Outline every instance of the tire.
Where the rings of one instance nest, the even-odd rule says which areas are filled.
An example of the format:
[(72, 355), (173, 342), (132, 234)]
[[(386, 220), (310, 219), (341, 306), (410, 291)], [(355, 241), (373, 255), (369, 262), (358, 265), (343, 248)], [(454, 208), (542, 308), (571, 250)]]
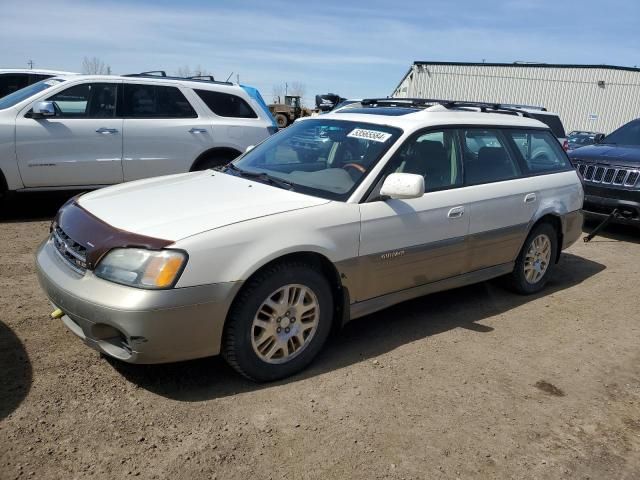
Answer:
[(276, 114), (276, 122), (278, 127), (281, 128), (286, 128), (288, 124), (288, 120), (287, 117), (283, 114)]
[[(223, 337), (222, 355), (232, 368), (248, 379), (259, 382), (272, 381), (289, 376), (305, 368), (316, 356), (324, 345), (331, 330), (333, 311), (333, 298), (330, 286), (326, 278), (310, 266), (299, 262), (283, 262), (267, 268), (248, 281), (235, 300), (228, 317)], [(283, 300), (291, 297), (304, 299), (303, 305), (296, 306)], [(268, 305), (269, 300), (280, 310), (275, 310)], [(296, 297), (296, 291), (302, 294)]]
[(546, 284), (553, 271), (558, 249), (558, 234), (555, 228), (549, 223), (540, 223), (530, 232), (516, 260), (513, 272), (505, 278), (508, 288), (520, 294), (527, 295), (539, 292)]
[(193, 169), (193, 171), (200, 171), (204, 170), (217, 168), (222, 167), (228, 164), (231, 160), (225, 157), (217, 157), (209, 157), (199, 161)]

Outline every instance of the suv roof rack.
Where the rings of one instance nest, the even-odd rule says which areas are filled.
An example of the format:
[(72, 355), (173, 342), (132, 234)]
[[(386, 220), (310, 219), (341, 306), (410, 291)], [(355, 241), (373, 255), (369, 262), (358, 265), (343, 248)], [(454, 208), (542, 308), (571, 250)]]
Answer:
[(440, 105), (448, 109), (464, 109), (477, 108), (480, 112), (489, 113), (519, 114), (525, 117), (531, 117), (530, 113), (524, 109), (534, 109), (546, 111), (545, 107), (538, 107), (497, 103), (466, 101), (436, 99), (414, 98), (370, 98), (360, 101), (361, 105), (367, 107), (401, 107), (426, 108), (436, 105)]
[(191, 81), (213, 83), (227, 85), (234, 85), (230, 82), (220, 81), (216, 81), (213, 75), (197, 75), (185, 77), (175, 76), (168, 76), (164, 70), (156, 70), (152, 71), (148, 71), (137, 73), (121, 75), (125, 77), (162, 78), (172, 80), (186, 80)]

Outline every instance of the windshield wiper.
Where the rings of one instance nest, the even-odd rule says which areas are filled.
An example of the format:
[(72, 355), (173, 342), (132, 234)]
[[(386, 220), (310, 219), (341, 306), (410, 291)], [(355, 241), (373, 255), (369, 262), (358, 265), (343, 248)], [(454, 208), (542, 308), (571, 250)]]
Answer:
[(233, 163), (229, 163), (226, 167), (231, 170), (237, 173), (240, 177), (253, 178), (275, 186), (281, 188), (288, 190), (293, 190), (293, 185), (290, 183), (277, 177), (272, 176), (264, 172), (250, 172), (239, 168), (235, 165)]

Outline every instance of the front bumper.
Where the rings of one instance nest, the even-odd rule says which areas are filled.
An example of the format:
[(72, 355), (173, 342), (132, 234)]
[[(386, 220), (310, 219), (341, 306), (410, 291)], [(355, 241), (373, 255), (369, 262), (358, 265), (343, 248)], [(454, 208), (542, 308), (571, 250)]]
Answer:
[(610, 188), (585, 184), (585, 196), (583, 209), (588, 217), (604, 218), (612, 213), (614, 209), (618, 209), (624, 217), (613, 220), (617, 223), (636, 225), (640, 225), (640, 190)]
[(224, 322), (232, 300), (241, 286), (241, 282), (231, 282), (165, 290), (145, 290), (120, 285), (98, 278), (89, 270), (83, 276), (71, 270), (57, 254), (50, 239), (39, 247), (36, 256), (37, 275), (41, 286), (54, 306), (64, 312), (62, 319), (66, 326), (89, 346), (108, 355), (130, 363), (163, 363), (216, 355), (220, 350)]

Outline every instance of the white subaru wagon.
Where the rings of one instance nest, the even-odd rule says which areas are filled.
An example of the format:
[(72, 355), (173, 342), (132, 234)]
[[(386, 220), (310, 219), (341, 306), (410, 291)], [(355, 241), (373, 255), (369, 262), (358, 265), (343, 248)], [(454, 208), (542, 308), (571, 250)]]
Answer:
[(272, 136), (224, 168), (136, 181), (74, 197), (60, 209), (52, 224), (50, 236), (37, 251), (37, 267), (40, 283), (65, 325), (90, 346), (110, 356), (132, 363), (161, 363), (222, 354), (233, 368), (252, 380), (267, 381), (288, 376), (308, 365), (321, 349), (333, 327), (408, 299), (501, 276), (517, 293), (536, 293), (546, 284), (562, 251), (581, 236), (583, 192), (581, 180), (547, 126), (512, 109), (452, 102), (368, 100), (361, 107), (303, 120)]
[(225, 164), (237, 157), (250, 145), (256, 145), (278, 129), (264, 101), (257, 90), (251, 87), (199, 78), (166, 77), (143, 73), (129, 76), (59, 75), (25, 87), (0, 99), (0, 194), (16, 191), (95, 188), (150, 177), (205, 169)]

